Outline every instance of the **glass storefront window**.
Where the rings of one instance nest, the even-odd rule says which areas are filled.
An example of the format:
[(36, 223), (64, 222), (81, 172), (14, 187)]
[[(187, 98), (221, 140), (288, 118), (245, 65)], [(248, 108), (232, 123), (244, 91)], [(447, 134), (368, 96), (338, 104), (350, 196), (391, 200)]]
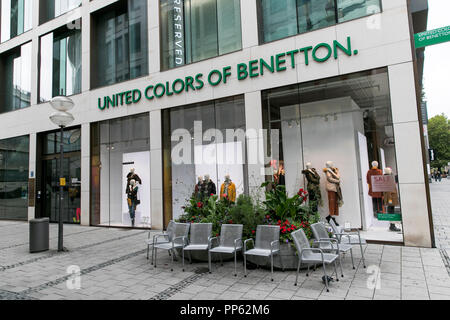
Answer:
[(80, 6), (81, 6), (82, 0), (40, 0), (40, 24), (44, 23)]
[(15, 37), (31, 29), (32, 27), (32, 20), (33, 0), (1, 0), (1, 28), (0, 26), (1, 34), (1, 43)]
[[(60, 199), (59, 181), (60, 173), (59, 169), (60, 155), (60, 131), (51, 132), (38, 134), (38, 138), (37, 155), (38, 153), (36, 188), (37, 192), (36, 199), (36, 217), (48, 217), (51, 222), (57, 222), (59, 217)], [(62, 215), (64, 223), (80, 224), (81, 215), (81, 128), (75, 128), (73, 129), (65, 129), (63, 135), (63, 144), (64, 156), (62, 166), (62, 175), (66, 180), (66, 184), (63, 188)]]
[(30, 72), (31, 68), (32, 43), (30, 42), (7, 52), (0, 56), (0, 81), (2, 85), (0, 87), (0, 113), (8, 112), (30, 106), (31, 100), (31, 76)]
[[(145, 227), (151, 227), (150, 214), (150, 131), (149, 113), (95, 123), (91, 124), (91, 224), (104, 226)], [(134, 214), (134, 224), (129, 210), (127, 193), (132, 179), (136, 181), (138, 187), (137, 198), (140, 202), (136, 207)]]
[(380, 0), (259, 0), (260, 24), (261, 42), (268, 42), (277, 40), (294, 35), (311, 31), (350, 20), (381, 12), (381, 7)]
[[(397, 181), (397, 168), (390, 101), (390, 94), (387, 69), (370, 71), (265, 91), (263, 95), (263, 116), (265, 129), (276, 131), (279, 135), (270, 135), (268, 150), (274, 175), (268, 178), (269, 181), (277, 181), (285, 185), (288, 194), (294, 195), (302, 188), (309, 191), (311, 208), (325, 218), (331, 215), (340, 224), (363, 229), (369, 239), (403, 242), (402, 233), (394, 230), (401, 226), (401, 209)], [(373, 177), (387, 181), (385, 186), (375, 186), (378, 182), (371, 179)], [(284, 169), (283, 179), (279, 179), (279, 168)], [(319, 183), (313, 181), (312, 177), (320, 177)], [(338, 168), (334, 174), (329, 173), (332, 168)]]
[(80, 93), (81, 91), (81, 30), (77, 29), (70, 29), (65, 26), (55, 31), (40, 38), (40, 102), (48, 101), (52, 98), (59, 95), (67, 96)]
[(164, 149), (163, 153), (164, 163), (164, 205), (165, 215), (170, 213), (169, 219), (175, 219), (184, 213), (182, 208), (193, 194), (199, 177), (203, 179), (208, 175), (214, 185), (215, 194), (219, 195), (225, 176), (229, 175), (236, 188), (236, 195), (248, 193), (246, 157), (245, 122), (245, 115), (244, 100), (242, 96), (229, 98), (183, 107), (167, 109), (163, 113), (164, 132), (163, 137)]
[(161, 34), (162, 69), (165, 70), (206, 59), (242, 49), (241, 32), (241, 25), (240, 4), (239, 0), (183, 0), (179, 1), (167, 0), (160, 0)]
[(120, 82), (136, 78), (148, 74), (148, 57), (147, 22), (147, 1), (143, 0), (121, 0), (93, 14), (93, 37), (91, 55), (91, 87), (95, 88)]
[(29, 153), (29, 136), (24, 136), (8, 139), (0, 140), (0, 219), (21, 220), (28, 220), (28, 187)]

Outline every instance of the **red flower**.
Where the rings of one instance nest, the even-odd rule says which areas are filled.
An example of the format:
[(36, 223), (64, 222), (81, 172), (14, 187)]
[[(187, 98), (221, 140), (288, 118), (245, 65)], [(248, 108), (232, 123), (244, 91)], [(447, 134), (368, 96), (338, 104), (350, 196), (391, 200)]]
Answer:
[(255, 230), (252, 230), (252, 234), (255, 234)]
[(203, 203), (202, 202), (198, 202), (197, 205), (198, 208), (202, 208), (203, 207)]
[(214, 196), (213, 192), (212, 194), (211, 192), (210, 196)]
[(228, 198), (227, 194), (222, 194), (223, 199), (224, 198)]
[(278, 224), (281, 224), (281, 220), (278, 220)]
[(232, 224), (234, 222), (231, 220), (229, 220), (229, 224)]

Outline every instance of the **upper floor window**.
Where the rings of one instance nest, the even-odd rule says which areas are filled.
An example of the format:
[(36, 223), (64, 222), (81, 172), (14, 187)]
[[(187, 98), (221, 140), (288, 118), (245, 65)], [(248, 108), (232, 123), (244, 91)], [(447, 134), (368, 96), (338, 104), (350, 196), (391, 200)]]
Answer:
[(52, 97), (59, 95), (71, 95), (81, 93), (81, 30), (76, 28), (70, 28), (64, 26), (40, 38), (40, 80), (39, 84), (40, 102), (50, 101)]
[(75, 8), (80, 6), (83, 0), (40, 0), (40, 9), (39, 7), (40, 12), (39, 17), (40, 15), (40, 24), (44, 23), (69, 11)]
[(33, 0), (1, 0), (1, 42), (6, 41), (23, 33), (31, 29), (32, 27), (32, 8)]
[(121, 0), (93, 14), (91, 53), (91, 88), (95, 88), (139, 77), (148, 74), (147, 6), (147, 0)]
[(381, 7), (380, 0), (278, 0), (259, 0), (259, 6), (261, 25), (260, 32), (262, 42), (268, 42), (284, 38), (290, 36), (311, 31), (368, 15), (381, 12)]
[(0, 56), (0, 113), (8, 112), (30, 106), (31, 102), (31, 74), (30, 74), (32, 59), (31, 60), (32, 48), (32, 44), (30, 42), (13, 49), (5, 53)]
[(160, 0), (161, 35), (161, 51), (162, 69), (165, 70), (239, 50), (242, 48), (240, 0)]

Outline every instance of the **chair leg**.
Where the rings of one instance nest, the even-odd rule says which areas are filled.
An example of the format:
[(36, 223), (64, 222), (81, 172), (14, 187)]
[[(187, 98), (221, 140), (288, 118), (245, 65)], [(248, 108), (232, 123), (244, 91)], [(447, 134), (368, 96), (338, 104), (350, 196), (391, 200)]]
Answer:
[[(182, 250), (182, 269), (183, 273), (185, 270), (185, 266), (184, 255), (184, 251), (185, 251), (183, 247)], [(190, 252), (189, 253), (190, 255)]]
[(271, 254), (271, 281), (273, 282), (274, 281), (273, 274), (273, 254)]
[(155, 249), (154, 248), (154, 243), (152, 247), (152, 253), (151, 262), (152, 266), (154, 262), (154, 253)]
[(336, 276), (336, 280), (338, 283), (339, 279), (339, 278), (337, 270), (337, 262), (335, 259), (334, 263), (334, 267)]
[(341, 256), (339, 253), (339, 263), (341, 272), (341, 276), (344, 277), (343, 273), (342, 262)]
[(154, 251), (154, 268), (158, 267), (157, 266), (157, 248), (155, 248)]
[(147, 256), (146, 257), (148, 261), (149, 259), (149, 249), (150, 245), (148, 243), (147, 245)]
[(325, 279), (325, 281), (327, 292), (329, 292), (328, 282), (328, 278), (327, 276), (325, 262), (323, 262), (323, 267)]
[(211, 253), (208, 249), (208, 262), (209, 272), (211, 275), (212, 270), (211, 269)]
[(366, 268), (365, 261), (364, 253), (361, 242), (360, 242), (359, 246), (360, 244), (361, 256), (362, 254), (363, 267)]
[(295, 286), (297, 286), (298, 282), (298, 277), (301, 265), (301, 259), (299, 256), (299, 260), (297, 270), (296, 277)]
[(355, 269), (354, 260), (353, 256), (353, 252), (351, 248), (350, 253), (351, 251), (351, 256), (353, 269)]
[(245, 251), (243, 255), (244, 257), (244, 277), (247, 277), (246, 262), (246, 256)]
[(234, 254), (234, 263), (235, 271), (234, 275), (236, 278), (237, 274), (237, 251), (235, 251)]
[[(172, 270), (173, 272), (174, 260), (174, 252), (172, 252), (171, 256), (172, 260), (171, 258), (172, 262), (171, 272)], [(171, 250), (167, 251), (170, 252), (170, 251)]]
[(309, 277), (310, 264), (308, 264), (307, 267), (307, 271), (306, 276)]

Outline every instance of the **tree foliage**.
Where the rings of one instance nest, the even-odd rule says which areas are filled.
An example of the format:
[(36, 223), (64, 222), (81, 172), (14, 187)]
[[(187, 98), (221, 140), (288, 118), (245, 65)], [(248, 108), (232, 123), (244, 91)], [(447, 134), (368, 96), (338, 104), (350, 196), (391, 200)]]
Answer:
[(450, 160), (450, 121), (445, 114), (441, 114), (434, 117), (429, 120), (428, 127), (428, 131), (430, 148), (434, 150), (435, 156), (435, 160), (431, 162), (431, 166), (436, 168), (440, 168), (446, 166)]

